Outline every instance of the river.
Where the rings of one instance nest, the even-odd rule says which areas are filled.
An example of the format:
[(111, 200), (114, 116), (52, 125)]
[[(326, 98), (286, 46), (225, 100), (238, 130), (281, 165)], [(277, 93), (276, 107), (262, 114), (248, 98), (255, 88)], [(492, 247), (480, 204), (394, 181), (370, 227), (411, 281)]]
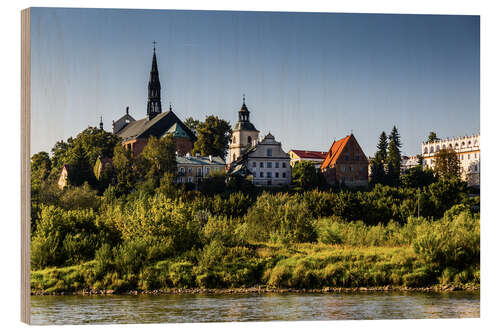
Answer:
[(145, 295), (134, 296), (128, 295), (96, 296), (31, 296), (32, 316), (32, 323), (37, 325), (66, 324), (159, 323), (246, 321), (301, 320), (341, 320), (381, 319), (454, 318), (472, 318), (480, 316), (480, 291), (468, 292), (456, 291), (439, 293), (411, 292), (376, 292), (328, 294), (277, 294), (267, 293), (263, 294), (197, 295), (188, 294), (151, 296)]

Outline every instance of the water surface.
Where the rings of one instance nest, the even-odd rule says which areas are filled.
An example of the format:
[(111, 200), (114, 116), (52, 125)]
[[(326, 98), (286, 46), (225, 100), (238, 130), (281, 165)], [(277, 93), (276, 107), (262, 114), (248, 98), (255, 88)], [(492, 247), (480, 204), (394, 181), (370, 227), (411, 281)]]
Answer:
[(396, 319), (441, 318), (472, 318), (480, 316), (480, 291), (470, 292), (458, 292), (427, 293), (417, 292), (381, 292), (330, 294), (281, 294), (201, 295), (164, 295), (156, 296), (140, 295), (136, 296), (126, 295), (100, 296), (31, 296), (32, 316), (32, 323), (40, 325), (57, 324), (159, 323), (246, 321), (258, 321), (329, 320)]

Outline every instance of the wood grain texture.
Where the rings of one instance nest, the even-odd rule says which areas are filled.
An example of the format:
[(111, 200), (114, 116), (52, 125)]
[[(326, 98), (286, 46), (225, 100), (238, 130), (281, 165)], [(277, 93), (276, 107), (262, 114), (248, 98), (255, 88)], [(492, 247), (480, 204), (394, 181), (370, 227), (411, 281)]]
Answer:
[(21, 241), (21, 321), (30, 325), (30, 220), (30, 152), (30, 71), (31, 67), (30, 28), (30, 8), (21, 11), (21, 141)]

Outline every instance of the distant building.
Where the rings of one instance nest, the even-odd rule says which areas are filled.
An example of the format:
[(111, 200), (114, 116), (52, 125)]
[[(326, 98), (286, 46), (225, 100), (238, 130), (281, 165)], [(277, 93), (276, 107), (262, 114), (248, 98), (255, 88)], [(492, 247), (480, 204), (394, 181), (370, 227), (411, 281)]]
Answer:
[(205, 156), (200, 156), (198, 155), (192, 156), (188, 153), (184, 156), (176, 156), (177, 168), (177, 176), (176, 183), (189, 183), (198, 184), (203, 179), (214, 173), (221, 172), (225, 172), (225, 162), (221, 157)]
[(401, 156), (401, 160), (400, 169), (401, 173), (403, 173), (408, 170), (419, 165), (419, 157), (418, 155), (415, 155), (411, 156)]
[(340, 140), (334, 141), (325, 159), (321, 165), (321, 169), (326, 180), (330, 185), (343, 184), (350, 187), (368, 186), (368, 176), (369, 162), (354, 136), (352, 134)]
[(57, 184), (60, 189), (62, 189), (68, 185), (69, 177), (70, 167), (68, 164), (64, 164), (62, 168), (58, 179)]
[(129, 114), (129, 109), (127, 106), (125, 115), (113, 122), (113, 133), (119, 136), (122, 140), (122, 144), (136, 155), (140, 154), (146, 145), (150, 136), (160, 138), (168, 134), (173, 134), (178, 154), (183, 155), (192, 150), (196, 137), (192, 131), (173, 113), (171, 106), (168, 112), (162, 113), (160, 93), (161, 89), (158, 70), (155, 49), (154, 51), (148, 86), (147, 117), (142, 119), (136, 120)]
[(273, 135), (269, 133), (260, 141), (246, 150), (237, 160), (230, 164), (228, 172), (231, 175), (250, 176), (253, 184), (261, 186), (287, 186), (291, 184), (291, 173), (290, 158), (288, 154), (284, 152), (280, 142), (276, 141)]
[(290, 161), (291, 166), (294, 167), (296, 163), (300, 162), (301, 161), (310, 161), (314, 163), (315, 167), (319, 169), (322, 163), (326, 157), (328, 152), (315, 151), (299, 150), (294, 149), (289, 151)]
[(423, 160), (423, 166), (428, 167), (433, 169), (435, 166), (435, 156), (440, 150), (445, 148), (452, 149), (457, 153), (460, 163), (462, 180), (467, 181), (469, 186), (480, 186), (480, 134), (476, 135), (450, 138), (438, 140), (430, 143), (423, 142), (421, 145)]

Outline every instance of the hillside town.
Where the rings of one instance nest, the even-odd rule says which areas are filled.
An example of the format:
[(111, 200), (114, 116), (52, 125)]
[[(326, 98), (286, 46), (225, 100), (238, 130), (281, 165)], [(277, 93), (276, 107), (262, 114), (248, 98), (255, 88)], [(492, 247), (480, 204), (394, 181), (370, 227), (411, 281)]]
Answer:
[[(198, 153), (192, 153), (197, 137), (193, 129), (188, 127), (174, 112), (171, 105), (167, 111), (163, 113), (161, 99), (161, 88), (156, 51), (154, 47), (148, 86), (146, 117), (136, 120), (132, 115), (127, 105), (124, 116), (112, 121), (112, 133), (119, 137), (123, 146), (135, 156), (140, 155), (151, 137), (160, 139), (166, 136), (174, 137), (177, 171), (175, 182), (197, 184), (211, 175), (222, 172), (228, 177), (237, 176), (249, 179), (255, 186), (272, 187), (284, 187), (292, 185), (292, 169), (300, 162), (311, 162), (328, 184), (333, 186), (340, 185), (348, 187), (367, 187), (373, 173), (370, 164), (374, 159), (365, 155), (362, 148), (352, 133), (338, 140), (334, 139), (328, 152), (320, 151), (302, 150), (297, 147), (285, 152), (280, 141), (272, 133), (272, 128), (266, 129), (267, 133), (263, 136), (251, 121), (250, 112), (246, 104), (245, 94), (241, 108), (237, 112), (237, 121), (232, 128), (227, 158), (223, 156), (203, 156)], [(458, 154), (460, 165), (460, 177), (470, 186), (480, 186), (480, 161), (479, 134), (473, 135), (422, 142), (420, 155), (408, 156), (401, 155), (399, 173), (403, 174), (412, 168), (420, 165), (424, 168), (434, 169), (436, 156), (441, 149), (450, 148)], [(106, 165), (112, 167), (112, 159), (108, 156), (100, 156), (94, 168), (97, 178)], [(64, 163), (57, 183), (60, 188), (66, 187), (71, 167)], [(103, 130), (102, 116), (98, 127)]]

